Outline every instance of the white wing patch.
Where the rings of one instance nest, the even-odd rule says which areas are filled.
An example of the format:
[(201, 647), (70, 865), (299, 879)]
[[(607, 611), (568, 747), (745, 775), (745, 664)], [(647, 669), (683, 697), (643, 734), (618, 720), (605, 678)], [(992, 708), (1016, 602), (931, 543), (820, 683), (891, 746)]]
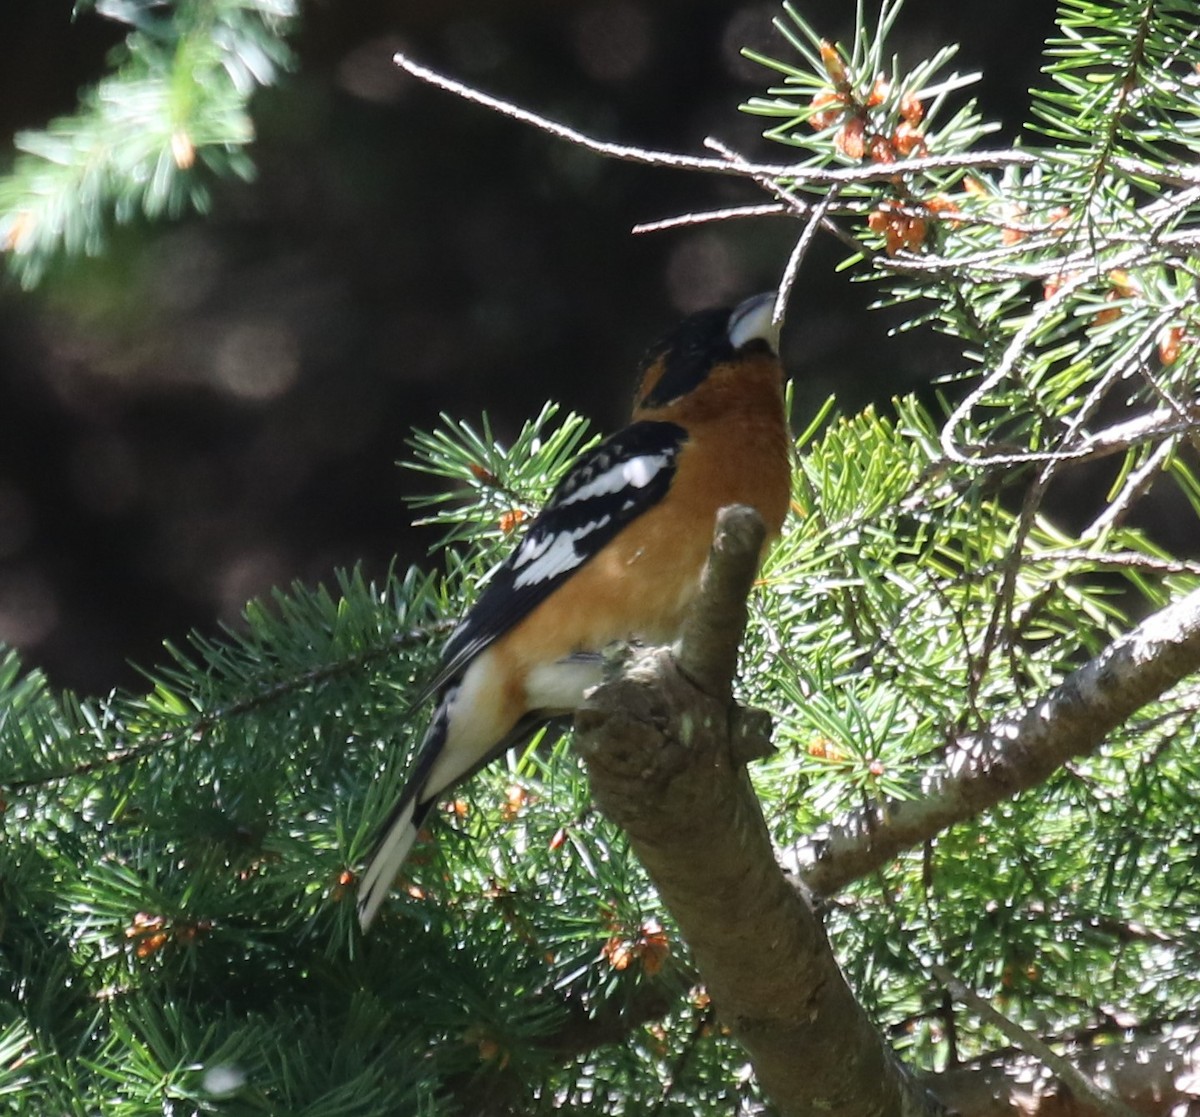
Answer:
[(669, 454), (660, 453), (641, 455), (617, 462), (608, 469), (560, 500), (563, 506), (619, 492), (630, 487), (638, 489), (644, 488), (668, 463)]
[[(608, 525), (613, 518), (610, 510), (577, 527), (541, 537), (530, 535), (514, 554), (511, 566), (516, 575), (512, 588), (520, 589), (556, 578), (582, 564), (591, 554), (590, 548), (576, 546), (590, 535)], [(558, 508), (593, 501), (598, 502), (597, 513), (604, 507), (612, 508), (612, 503), (603, 499), (647, 487), (671, 461), (671, 452), (638, 455), (618, 461), (556, 502)], [(636, 502), (631, 497), (622, 502), (622, 510), (628, 509)]]
[(430, 692), (441, 691), (452, 679), (459, 677), (481, 651), (516, 624), (567, 579), (571, 577), (641, 514), (656, 504), (670, 488), (680, 450), (687, 440), (687, 433), (679, 424), (640, 420), (584, 454), (561, 482), (510, 557), (497, 568), (475, 605), (450, 636), (443, 650), (442, 667), (430, 685)]
[(513, 588), (518, 589), (556, 577), (578, 566), (589, 556), (576, 548), (576, 542), (603, 527), (612, 519), (611, 515), (606, 515), (577, 529), (547, 537), (532, 545), (522, 547), (515, 557), (512, 569), (521, 571), (514, 580)]

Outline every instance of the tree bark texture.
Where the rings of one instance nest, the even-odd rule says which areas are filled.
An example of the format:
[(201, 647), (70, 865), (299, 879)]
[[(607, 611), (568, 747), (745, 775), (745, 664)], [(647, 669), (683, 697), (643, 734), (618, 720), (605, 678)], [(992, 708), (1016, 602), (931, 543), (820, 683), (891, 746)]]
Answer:
[(761, 750), (761, 723), (734, 707), (729, 684), (745, 619), (745, 597), (755, 570), (762, 537), (761, 523), (751, 509), (724, 509), (700, 600), (676, 650), (656, 649), (638, 654), (616, 680), (597, 689), (577, 715), (578, 744), (587, 763), (595, 802), (623, 828), (688, 944), (719, 1016), (749, 1053), (763, 1090), (782, 1113), (849, 1117), (938, 1112), (931, 1096), (907, 1077), (845, 983), (813, 907), (782, 873), (743, 763)]
[[(1200, 1110), (1200, 1030), (1191, 1025), (1159, 1036), (1139, 1036), (1124, 1041), (1068, 1053), (1067, 1057), (1083, 1075), (1145, 1117), (1192, 1114)], [(1103, 1110), (1079, 1097), (1030, 1055), (1010, 1052), (923, 1077), (925, 1083), (950, 1109), (964, 1117), (1103, 1117)]]
[[(625, 832), (689, 945), (717, 1012), (749, 1054), (764, 1091), (782, 1114), (821, 1114), (827, 1117), (941, 1113), (943, 1103), (970, 1117), (1017, 1113), (1090, 1117), (1100, 1112), (1028, 1056), (992, 1066), (928, 1076), (919, 1084), (903, 1070), (846, 985), (808, 895), (830, 894), (946, 828), (1040, 783), (1066, 761), (1097, 749), (1107, 734), (1200, 667), (1200, 590), (1156, 613), (1016, 715), (999, 721), (986, 733), (962, 739), (927, 776), (922, 798), (883, 805), (829, 826), (791, 853), (804, 887), (782, 872), (744, 764), (769, 750), (765, 715), (733, 705), (731, 683), (762, 538), (762, 524), (752, 509), (723, 509), (700, 594), (676, 647), (644, 650), (630, 658), (619, 677), (596, 690), (576, 715), (577, 743), (587, 763), (595, 801)], [(1162, 1098), (1194, 1103), (1199, 1093), (1194, 1042), (1183, 1051), (1166, 1043), (1157, 1063), (1083, 1054), (1085, 1074), (1144, 1113), (1163, 1112)]]

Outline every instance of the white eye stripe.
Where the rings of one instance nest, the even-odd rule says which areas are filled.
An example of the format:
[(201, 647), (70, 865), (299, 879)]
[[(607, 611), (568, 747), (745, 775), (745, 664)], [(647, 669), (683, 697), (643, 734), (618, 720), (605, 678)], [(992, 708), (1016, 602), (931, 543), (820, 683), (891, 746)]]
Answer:
[(514, 579), (513, 588), (518, 589), (554, 578), (578, 566), (589, 556), (578, 552), (575, 543), (608, 524), (612, 516), (606, 515), (570, 532), (561, 532), (543, 540), (526, 554), (520, 554), (513, 565), (514, 569), (529, 565)]
[(665, 453), (641, 455), (618, 462), (562, 499), (559, 503), (563, 506), (619, 492), (628, 487), (645, 488), (668, 463), (670, 455)]

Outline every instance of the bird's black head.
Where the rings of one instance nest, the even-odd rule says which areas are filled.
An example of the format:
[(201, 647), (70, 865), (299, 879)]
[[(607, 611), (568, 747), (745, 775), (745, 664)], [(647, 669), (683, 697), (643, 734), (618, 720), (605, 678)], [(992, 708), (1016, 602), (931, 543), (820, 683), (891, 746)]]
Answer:
[(716, 365), (731, 361), (735, 356), (756, 352), (778, 353), (779, 328), (771, 320), (775, 294), (771, 292), (748, 298), (736, 307), (705, 310), (692, 314), (648, 351), (640, 365), (639, 409), (660, 407), (687, 394), (700, 384)]

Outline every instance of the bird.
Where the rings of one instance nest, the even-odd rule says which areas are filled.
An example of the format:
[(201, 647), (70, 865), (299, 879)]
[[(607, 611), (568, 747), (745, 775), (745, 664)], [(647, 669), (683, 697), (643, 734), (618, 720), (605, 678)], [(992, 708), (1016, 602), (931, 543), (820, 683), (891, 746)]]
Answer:
[(694, 312), (645, 353), (629, 424), (578, 457), (448, 639), (437, 672), (417, 700), (438, 699), (410, 775), (359, 878), (356, 906), (361, 929), (370, 928), (417, 836), (424, 819), (440, 796), (551, 720), (572, 713), (603, 676), (602, 650), (619, 641), (661, 644), (672, 642), (698, 589), (720, 508), (741, 503), (755, 508), (765, 523), (768, 543), (779, 534), (789, 506), (792, 444), (786, 417), (778, 325), (773, 321), (774, 291), (725, 307)]

